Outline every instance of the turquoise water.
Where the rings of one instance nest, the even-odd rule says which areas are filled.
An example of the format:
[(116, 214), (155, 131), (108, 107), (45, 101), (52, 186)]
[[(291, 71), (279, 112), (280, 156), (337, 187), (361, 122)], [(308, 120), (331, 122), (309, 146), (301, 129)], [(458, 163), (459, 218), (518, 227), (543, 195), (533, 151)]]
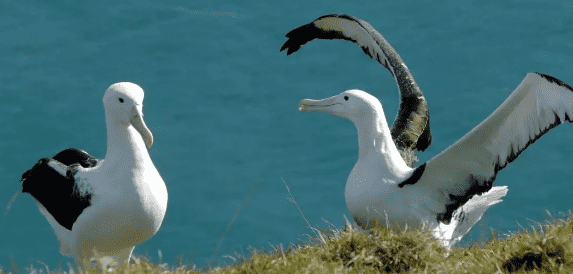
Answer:
[[(272, 245), (296, 243), (312, 234), (293, 203), (289, 201), (283, 178), (312, 226), (328, 227), (322, 219), (343, 227), (344, 215), (349, 216), (344, 200), (344, 184), (357, 156), (356, 132), (352, 123), (330, 115), (297, 112), (298, 101), (305, 98), (324, 98), (354, 87), (367, 91), (381, 99), (387, 117), (393, 120), (398, 106), (397, 86), (387, 71), (362, 53), (357, 46), (345, 41), (313, 41), (291, 56), (278, 52), (288, 31), (328, 13), (347, 13), (368, 21), (385, 36), (403, 57), (427, 97), (431, 111), (434, 142), (428, 150), (418, 155), (423, 162), (445, 149), (490, 114), (531, 70), (549, 74), (573, 86), (573, 2), (517, 1), (501, 4), (496, 1), (452, 1), (439, 5), (421, 1), (348, 3), (344, 1), (289, 1), (273, 4), (250, 1), (224, 1), (204, 3), (135, 1), (122, 5), (110, 0), (96, 4), (61, 3), (48, 5), (41, 1), (6, 1), (0, 2), (0, 206), (5, 207), (14, 191), (19, 189), (19, 176), (39, 159), (69, 147), (80, 147), (99, 157), (105, 157), (105, 123), (101, 99), (106, 88), (114, 82), (129, 81), (140, 84), (146, 92), (144, 115), (156, 141), (149, 153), (167, 185), (170, 197), (166, 219), (156, 236), (135, 248), (135, 254), (146, 255), (158, 263), (160, 249), (163, 262), (174, 262), (179, 254), (187, 262), (204, 268), (219, 247), (214, 264), (226, 264), (232, 261), (222, 255), (249, 254), (249, 246), (268, 249)], [(564, 125), (545, 135), (498, 175), (496, 184), (510, 186), (504, 202), (491, 208), (466, 237), (462, 245), (490, 236), (490, 226), (499, 234), (508, 233), (548, 218), (545, 212), (567, 212), (571, 207), (572, 125)], [(30, 196), (22, 195), (14, 204), (0, 230), (0, 265), (24, 267), (42, 261), (54, 269), (73, 261), (59, 254), (59, 243)]]

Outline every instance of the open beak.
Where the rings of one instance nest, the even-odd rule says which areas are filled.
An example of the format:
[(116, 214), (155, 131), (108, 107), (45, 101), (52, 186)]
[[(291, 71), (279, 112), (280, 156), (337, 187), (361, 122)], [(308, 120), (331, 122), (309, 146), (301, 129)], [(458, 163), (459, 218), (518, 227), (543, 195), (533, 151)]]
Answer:
[(332, 112), (332, 106), (340, 104), (335, 101), (336, 96), (332, 96), (334, 97), (331, 97), (319, 100), (307, 99), (302, 100), (299, 104), (299, 111), (302, 112), (309, 112), (313, 111), (326, 112)]
[(149, 149), (153, 144), (153, 138), (152, 134), (146, 125), (143, 119), (142, 109), (142, 105), (137, 105), (132, 108), (130, 121), (132, 125), (140, 134), (148, 147)]

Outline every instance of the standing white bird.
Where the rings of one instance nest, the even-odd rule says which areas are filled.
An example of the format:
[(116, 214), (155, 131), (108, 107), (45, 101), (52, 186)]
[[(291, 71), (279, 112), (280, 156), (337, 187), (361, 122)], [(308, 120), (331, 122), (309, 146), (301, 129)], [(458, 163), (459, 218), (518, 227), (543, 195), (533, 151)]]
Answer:
[(418, 160), (414, 150), (423, 151), (431, 144), (432, 138), (430, 131), (430, 124), (429, 109), (425, 98), (409, 69), (396, 51), (384, 37), (366, 21), (346, 14), (330, 14), (319, 17), (312, 22), (292, 30), (286, 34), (287, 40), (281, 48), (281, 52), (286, 49), (289, 55), (299, 50), (301, 46), (315, 39), (339, 39), (352, 41), (362, 48), (363, 52), (389, 70), (398, 85), (400, 93), (400, 107), (390, 131), (393, 139), (402, 157), (408, 166), (413, 167)]
[(408, 167), (401, 157), (392, 139), (380, 102), (368, 93), (358, 90), (350, 90), (329, 98), (318, 100), (305, 99), (300, 102), (299, 108), (300, 112), (319, 111), (346, 118), (353, 122), (358, 132), (358, 159), (347, 181), (345, 191), (346, 204), (353, 218), (361, 227), (370, 227), (376, 222), (397, 227), (412, 227), (429, 226), (443, 245), (448, 247), (458, 242), (481, 217), (487, 208), (499, 202), (507, 192), (507, 186), (492, 187), (498, 171), (514, 160), (522, 151), (548, 131), (565, 121), (572, 122), (573, 112), (573, 88), (558, 79), (539, 73), (529, 73), (512, 94), (486, 119), (459, 140), (429, 161), (414, 169)]
[(60, 243), (60, 253), (73, 257), (80, 270), (85, 270), (91, 266), (94, 258), (111, 265), (128, 264), (134, 247), (152, 237), (160, 227), (166, 212), (168, 196), (165, 184), (150, 157), (145, 146), (152, 147), (153, 137), (144, 121), (142, 112), (144, 92), (138, 85), (127, 82), (112, 84), (106, 91), (103, 99), (107, 130), (107, 150), (105, 159), (99, 160), (82, 150), (74, 148), (63, 150), (51, 158), (42, 158), (22, 176), (22, 192), (30, 194), (36, 201), (39, 209), (51, 225)]

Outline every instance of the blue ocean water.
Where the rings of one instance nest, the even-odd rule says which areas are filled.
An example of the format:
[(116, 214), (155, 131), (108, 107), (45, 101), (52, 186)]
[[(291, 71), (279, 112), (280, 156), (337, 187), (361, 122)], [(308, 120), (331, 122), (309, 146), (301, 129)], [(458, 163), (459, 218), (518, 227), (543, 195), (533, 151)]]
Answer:
[[(162, 228), (152, 239), (136, 247), (134, 253), (158, 261), (175, 262), (177, 256), (200, 267), (231, 263), (234, 252), (248, 256), (250, 247), (270, 249), (270, 245), (298, 243), (312, 233), (289, 198), (283, 179), (312, 226), (327, 227), (323, 219), (339, 227), (344, 225), (344, 215), (349, 216), (344, 200), (344, 184), (358, 154), (355, 127), (346, 120), (323, 114), (297, 112), (298, 101), (305, 98), (324, 98), (355, 87), (378, 96), (391, 123), (398, 109), (397, 84), (386, 70), (363, 54), (357, 46), (346, 41), (313, 41), (291, 56), (279, 51), (288, 31), (328, 13), (347, 13), (366, 20), (384, 35), (405, 60), (428, 99), (432, 121), (433, 145), (419, 156), (422, 163), (449, 146), (488, 116), (518, 85), (527, 72), (537, 71), (554, 76), (573, 86), (573, 2), (509, 1), (447, 1), (441, 4), (419, 1), (350, 3), (346, 1), (287, 1), (272, 3), (224, 1), (197, 3), (186, 1), (145, 1), (84, 3), (7, 0), (0, 3), (0, 206), (4, 209), (14, 191), (20, 191), (19, 177), (40, 158), (53, 155), (64, 148), (78, 147), (104, 158), (106, 141), (102, 96), (106, 88), (114, 82), (129, 81), (140, 84), (146, 92), (144, 109), (145, 119), (156, 140), (150, 154), (167, 185), (170, 199)], [(502, 235), (547, 219), (546, 209), (553, 214), (571, 209), (571, 163), (573, 127), (566, 124), (546, 134), (499, 174), (495, 184), (510, 186), (504, 202), (491, 208), (465, 238), (463, 244), (489, 237), (491, 228)], [(21, 195), (7, 214), (0, 232), (0, 266), (25, 268), (31, 264), (65, 268), (70, 259), (59, 254), (59, 245), (52, 231), (29, 195)]]

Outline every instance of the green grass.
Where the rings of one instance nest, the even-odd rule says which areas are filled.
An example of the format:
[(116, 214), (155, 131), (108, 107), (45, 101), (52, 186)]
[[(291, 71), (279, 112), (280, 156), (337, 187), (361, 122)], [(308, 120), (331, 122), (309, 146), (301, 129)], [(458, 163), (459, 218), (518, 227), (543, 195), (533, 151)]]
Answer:
[[(535, 228), (517, 233), (502, 240), (493, 235), (493, 239), (482, 244), (464, 248), (454, 247), (446, 258), (446, 252), (428, 230), (416, 230), (396, 231), (383, 226), (369, 230), (357, 229), (347, 222), (345, 229), (332, 228), (322, 230), (311, 228), (318, 237), (310, 239), (303, 244), (288, 247), (276, 246), (269, 250), (252, 250), (249, 259), (239, 255), (229, 256), (237, 261), (228, 266), (200, 270), (192, 266), (181, 264), (174, 266), (150, 263), (144, 258), (138, 257), (122, 273), (317, 273), (377, 273), (381, 272), (396, 273), (573, 273), (573, 219), (571, 213), (562, 219), (555, 219), (545, 224), (537, 223)], [(70, 273), (70, 269), (52, 270), (43, 264), (33, 268), (0, 270), (1, 273)]]
[[(387, 228), (385, 224), (369, 230), (363, 230), (354, 226), (347, 220), (345, 228), (337, 228), (330, 223), (327, 229), (312, 228), (291, 194), (289, 199), (294, 203), (315, 236), (300, 244), (292, 244), (285, 249), (282, 245), (272, 246), (270, 250), (258, 250), (251, 248), (249, 257), (238, 253), (222, 256), (233, 259), (233, 263), (224, 267), (208, 267), (204, 269), (198, 269), (193, 265), (185, 265), (180, 258), (175, 265), (150, 263), (145, 257), (135, 257), (129, 266), (121, 270), (121, 273), (162, 273), (166, 274), (209, 273), (219, 274), (228, 273), (390, 273), (573, 273), (573, 214), (570, 212), (559, 219), (553, 218), (543, 224), (537, 223), (528, 230), (523, 229), (512, 235), (506, 235), (501, 239), (492, 233), (492, 239), (467, 247), (453, 247), (446, 257), (447, 252), (432, 235), (430, 231), (422, 229), (399, 231)], [(41, 263), (25, 269), (7, 268), (0, 267), (0, 274), (9, 273), (70, 273), (71, 265), (66, 269), (52, 269)], [(231, 228), (237, 216), (233, 216), (226, 230)], [(212, 257), (219, 257), (218, 250)], [(239, 215), (241, 204), (235, 214)], [(221, 244), (226, 233), (221, 238)]]
[(362, 231), (347, 225), (344, 230), (331, 229), (326, 233), (308, 243), (285, 252), (277, 248), (270, 252), (254, 252), (251, 259), (227, 268), (219, 270), (213, 273), (377, 273), (381, 272), (398, 273), (573, 273), (573, 225), (571, 215), (563, 219), (553, 221), (536, 229), (515, 234), (504, 240), (495, 238), (483, 244), (465, 248), (453, 248), (450, 252), (449, 256), (445, 257), (445, 251), (427, 230), (396, 231), (382, 227), (366, 231)]

